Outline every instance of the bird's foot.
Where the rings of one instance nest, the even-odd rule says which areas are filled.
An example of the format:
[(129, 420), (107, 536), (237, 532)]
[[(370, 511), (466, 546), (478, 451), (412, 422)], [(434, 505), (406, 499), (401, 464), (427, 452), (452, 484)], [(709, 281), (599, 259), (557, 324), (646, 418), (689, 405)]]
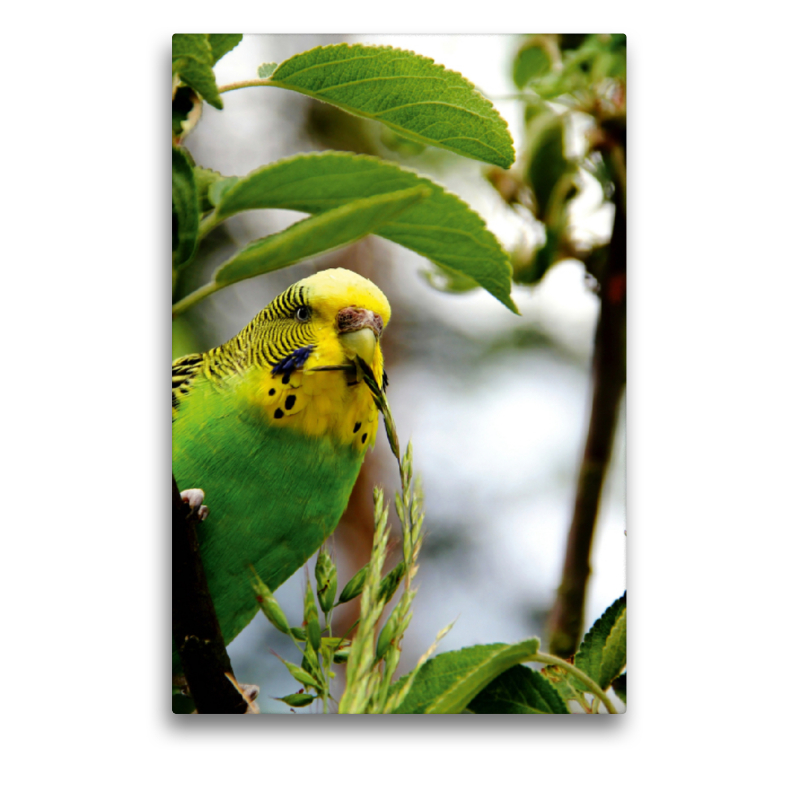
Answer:
[(248, 709), (245, 713), (255, 714), (260, 713), (260, 709), (258, 705), (255, 701), (260, 692), (260, 687), (252, 684), (240, 684), (240, 688), (244, 697), (248, 704)]
[(203, 502), (205, 496), (203, 490), (198, 488), (194, 488), (185, 490), (181, 492), (181, 499), (190, 507), (190, 517), (201, 521), (206, 519), (209, 513), (209, 509)]
[(243, 713), (248, 714), (259, 714), (261, 710), (255, 701), (260, 692), (260, 687), (253, 684), (239, 684), (232, 673), (226, 673), (226, 676), (242, 696), (247, 704), (247, 710)]

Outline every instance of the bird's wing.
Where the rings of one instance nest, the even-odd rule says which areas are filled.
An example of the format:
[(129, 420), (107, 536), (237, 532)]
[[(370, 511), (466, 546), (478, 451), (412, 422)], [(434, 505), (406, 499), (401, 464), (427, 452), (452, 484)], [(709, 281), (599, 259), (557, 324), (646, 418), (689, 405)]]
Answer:
[(203, 358), (202, 354), (190, 354), (174, 361), (172, 365), (172, 396), (173, 422), (177, 414), (182, 397), (189, 393), (196, 378), (201, 373)]

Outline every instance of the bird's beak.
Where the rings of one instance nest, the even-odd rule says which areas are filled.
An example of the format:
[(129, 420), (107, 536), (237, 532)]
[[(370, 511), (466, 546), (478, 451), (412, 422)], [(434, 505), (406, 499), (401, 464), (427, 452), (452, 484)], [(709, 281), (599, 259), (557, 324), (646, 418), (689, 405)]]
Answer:
[(339, 335), (347, 357), (354, 361), (357, 354), (370, 366), (374, 363), (375, 348), (383, 330), (383, 322), (380, 315), (366, 309), (349, 307), (339, 311), (337, 318), (337, 324)]

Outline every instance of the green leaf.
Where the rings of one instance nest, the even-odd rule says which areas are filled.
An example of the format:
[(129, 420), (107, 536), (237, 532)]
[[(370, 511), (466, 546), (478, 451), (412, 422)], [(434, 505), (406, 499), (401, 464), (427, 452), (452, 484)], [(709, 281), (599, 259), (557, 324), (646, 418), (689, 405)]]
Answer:
[(234, 176), (226, 177), (214, 183), (214, 185), (210, 188), (208, 198), (211, 205), (218, 206), (224, 194), (233, 186), (237, 184), (239, 179)]
[(513, 79), (517, 87), (522, 89), (532, 80), (540, 77), (548, 72), (551, 67), (550, 58), (545, 48), (537, 44), (530, 44), (520, 50), (515, 59), (513, 69)]
[(277, 63), (273, 62), (267, 62), (260, 64), (257, 70), (258, 77), (262, 79), (266, 79), (270, 77), (273, 73), (277, 67)]
[(193, 59), (209, 66), (213, 66), (213, 50), (207, 34), (174, 34), (172, 38), (172, 52), (173, 74), (176, 72), (175, 67), (175, 62), (182, 58), (186, 58)]
[(196, 166), (194, 168), (194, 176), (199, 198), (201, 212), (205, 213), (213, 209), (214, 205), (209, 198), (209, 193), (212, 187), (217, 183), (227, 179), (219, 173), (213, 170)]
[(223, 105), (216, 85), (216, 81), (213, 71), (210, 67), (192, 59), (182, 59), (177, 62), (177, 71), (184, 82), (192, 88), (211, 105), (218, 109), (222, 109)]
[(564, 201), (567, 192), (562, 190), (560, 198), (556, 190), (565, 175), (571, 175), (575, 168), (564, 155), (564, 124), (561, 117), (544, 108), (533, 119), (529, 126), (529, 138), (531, 142), (528, 165), (528, 177), (536, 202), (537, 218), (548, 223), (555, 220), (558, 211), (550, 206), (559, 200)]
[(238, 45), (243, 38), (243, 34), (208, 34), (208, 39), (212, 52), (212, 67), (224, 55)]
[(292, 57), (280, 64), (270, 78), (274, 85), (299, 92), (339, 107), (355, 115), (377, 120), (406, 137), (426, 145), (435, 145), (467, 157), (508, 168), (515, 159), (513, 144), (506, 124), (489, 101), (463, 76), (412, 52), (389, 47), (343, 44), (318, 47)]
[(569, 40), (562, 36), (563, 62), (561, 70), (546, 73), (533, 83), (536, 93), (543, 99), (554, 99), (561, 95), (574, 94), (584, 91), (593, 91), (597, 85), (608, 78), (624, 79), (626, 70), (625, 55), (625, 35), (616, 35), (601, 34), (584, 36), (579, 40), (569, 36)]
[(199, 205), (198, 194), (191, 163), (183, 150), (172, 146), (172, 234), (173, 266), (177, 268), (188, 262), (193, 256), (197, 246), (199, 218)]
[(521, 665), (515, 665), (494, 680), (469, 703), (468, 709), (477, 714), (566, 714), (570, 713), (564, 701), (550, 682), (538, 672)]
[(627, 671), (612, 681), (611, 685), (616, 695), (627, 705)]
[(257, 169), (226, 190), (217, 208), (218, 221), (247, 209), (268, 208), (284, 208), (316, 214), (359, 199), (421, 186), (430, 190), (430, 196), (373, 231), (378, 235), (416, 252), (442, 268), (476, 282), (515, 313), (519, 313), (511, 297), (511, 267), (508, 257), (481, 217), (460, 199), (426, 178), (374, 157), (330, 152), (295, 156)]
[(381, 143), (390, 150), (397, 153), (401, 156), (410, 157), (417, 156), (426, 150), (426, 146), (418, 142), (403, 136), (384, 126), (381, 128), (380, 139)]
[(626, 593), (613, 603), (594, 624), (583, 640), (575, 658), (575, 666), (587, 674), (604, 690), (608, 688), (615, 677), (621, 673), (626, 664)]
[(429, 192), (424, 186), (404, 190), (355, 201), (301, 221), (280, 232), (253, 242), (219, 267), (214, 277), (214, 283), (219, 287), (227, 285), (297, 263), (309, 257), (333, 250), (362, 238), (424, 198)]
[[(539, 640), (534, 638), (513, 645), (499, 644), (479, 645), (441, 654), (426, 662), (420, 669), (406, 698), (394, 713), (411, 714), (451, 713), (456, 714), (461, 712), (467, 707), (474, 697), (500, 675), (514, 665), (531, 659), (538, 652)], [(407, 679), (407, 675), (392, 686), (394, 691), (399, 690)]]
[(576, 680), (565, 670), (562, 667), (554, 665), (545, 667), (540, 674), (551, 683), (565, 703), (574, 700), (578, 701), (583, 699), (583, 694), (586, 690), (585, 686)]
[(173, 38), (172, 63), (172, 75), (179, 75), (181, 80), (192, 88), (210, 104), (221, 110), (223, 106), (218, 90), (212, 66), (214, 62), (214, 53), (207, 34), (174, 34)]
[(535, 252), (528, 263), (519, 268), (514, 275), (514, 280), (519, 283), (530, 284), (537, 284), (542, 280), (546, 273), (555, 262), (558, 254), (561, 232), (560, 227), (548, 226), (545, 232), (545, 242)]
[(600, 673), (597, 683), (604, 689), (608, 688), (612, 682), (622, 671), (626, 665), (626, 640), (627, 636), (626, 625), (626, 610), (623, 610), (612, 628), (603, 648)]
[(454, 294), (462, 294), (473, 290), (479, 286), (475, 280), (463, 274), (450, 269), (440, 264), (436, 264), (433, 269), (423, 271), (422, 276), (429, 285), (437, 291)]

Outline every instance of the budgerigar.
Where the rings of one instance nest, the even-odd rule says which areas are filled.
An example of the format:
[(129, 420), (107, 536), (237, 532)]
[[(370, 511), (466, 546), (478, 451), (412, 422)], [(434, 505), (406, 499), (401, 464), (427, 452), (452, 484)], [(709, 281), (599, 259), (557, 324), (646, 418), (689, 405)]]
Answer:
[[(371, 367), (378, 384), (386, 383), (379, 339), (391, 313), (387, 298), (372, 282), (346, 269), (329, 269), (298, 282), (274, 299), (236, 337), (209, 352), (181, 357), (173, 363), (173, 470), (179, 489), (201, 488), (211, 513), (197, 526), (201, 556), (226, 645), (250, 622), (258, 609), (251, 583), (251, 565), (272, 591), (290, 577), (332, 533), (345, 508), (367, 449), (374, 445), (379, 419), (374, 400), (357, 363), (357, 355)], [(173, 671), (181, 671), (177, 656), (173, 652)]]

